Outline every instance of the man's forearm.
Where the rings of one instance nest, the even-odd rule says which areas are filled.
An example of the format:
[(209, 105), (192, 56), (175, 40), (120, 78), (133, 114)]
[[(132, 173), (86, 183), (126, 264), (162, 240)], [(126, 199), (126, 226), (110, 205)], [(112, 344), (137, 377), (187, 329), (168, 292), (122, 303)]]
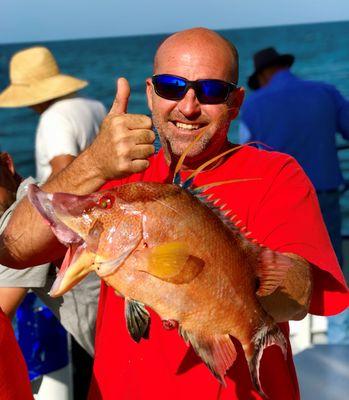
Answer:
[(23, 300), (28, 290), (27, 288), (17, 287), (7, 287), (9, 288), (0, 287), (0, 306), (6, 315), (11, 319), (13, 318), (15, 314), (17, 309)]
[[(23, 268), (40, 264), (60, 258), (64, 255), (66, 249), (56, 238), (53, 234), (50, 228), (44, 221), (40, 214), (36, 211), (27, 198), (25, 197), (14, 210), (7, 227), (0, 238), (0, 263), (15, 268)], [(88, 148), (66, 168), (42, 186), (42, 189), (48, 192), (64, 192), (82, 195), (90, 193), (97, 190), (104, 182), (98, 175), (96, 170), (91, 163), (90, 151)]]
[(301, 320), (306, 316), (309, 307), (312, 291), (313, 282), (312, 275), (312, 267), (306, 260), (294, 254), (288, 254), (286, 253), (282, 256), (287, 256), (292, 264), (288, 269), (284, 280), (280, 286), (271, 294), (267, 296), (260, 296), (258, 297), (264, 309), (274, 318), (276, 322), (282, 322), (292, 320)]

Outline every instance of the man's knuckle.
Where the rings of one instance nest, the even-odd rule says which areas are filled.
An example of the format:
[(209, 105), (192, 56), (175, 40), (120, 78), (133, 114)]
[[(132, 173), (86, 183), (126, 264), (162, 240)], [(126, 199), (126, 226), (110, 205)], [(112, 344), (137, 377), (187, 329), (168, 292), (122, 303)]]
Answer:
[(122, 141), (119, 141), (117, 146), (116, 147), (117, 156), (120, 158), (128, 158), (128, 157), (130, 153), (130, 147), (128, 143), (124, 140), (120, 140)]
[(151, 118), (147, 116), (142, 116), (144, 117), (143, 122), (144, 120), (144, 124), (147, 129), (150, 129), (152, 126), (152, 120)]

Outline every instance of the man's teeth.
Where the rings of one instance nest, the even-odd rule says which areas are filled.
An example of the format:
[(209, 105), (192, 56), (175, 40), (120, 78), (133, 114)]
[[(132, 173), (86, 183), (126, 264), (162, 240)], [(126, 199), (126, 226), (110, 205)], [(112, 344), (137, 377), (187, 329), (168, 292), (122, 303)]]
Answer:
[(177, 122), (175, 124), (177, 128), (189, 130), (195, 130), (200, 128), (200, 126), (198, 125), (188, 124)]

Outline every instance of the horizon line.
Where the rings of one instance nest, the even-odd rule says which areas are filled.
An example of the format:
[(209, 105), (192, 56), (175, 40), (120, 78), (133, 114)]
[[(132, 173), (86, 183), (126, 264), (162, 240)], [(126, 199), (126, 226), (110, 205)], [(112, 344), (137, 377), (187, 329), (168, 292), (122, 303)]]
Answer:
[[(68, 41), (100, 40), (107, 39), (121, 39), (132, 38), (142, 36), (154, 36), (169, 35), (177, 31), (171, 32), (144, 33), (124, 35), (104, 36), (84, 37), (69, 38), (65, 38), (34, 40), (23, 41), (3, 42), (0, 41), (0, 45), (10, 45), (25, 44), (30, 43), (35, 44), (44, 42), (46, 43)], [(209, 28), (215, 31), (224, 32), (224, 31), (256, 29), (275, 28), (295, 26), (310, 25), (330, 24), (341, 23), (349, 23), (349, 20), (332, 20), (330, 21), (324, 21), (310, 22), (277, 24), (269, 25), (247, 26), (231, 28)]]

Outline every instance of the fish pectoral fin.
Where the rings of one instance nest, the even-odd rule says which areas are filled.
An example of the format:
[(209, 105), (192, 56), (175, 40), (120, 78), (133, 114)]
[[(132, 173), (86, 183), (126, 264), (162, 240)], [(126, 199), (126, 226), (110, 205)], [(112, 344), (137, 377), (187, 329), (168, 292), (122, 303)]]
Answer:
[(187, 331), (183, 329), (180, 329), (180, 333), (187, 344), (191, 344), (196, 353), (197, 353), (222, 385), (226, 386), (224, 377), (227, 371), (233, 364), (236, 358), (237, 354), (234, 343), (233, 343), (228, 334), (224, 335), (219, 335), (209, 336), (203, 332), (197, 333)]
[(146, 254), (144, 254), (144, 262), (141, 267), (140, 270), (148, 273), (162, 280), (169, 282), (178, 284), (187, 283), (193, 280), (202, 270), (204, 266), (204, 260), (189, 254), (189, 248), (187, 244), (183, 242), (171, 242), (169, 243), (162, 244), (151, 249), (145, 250)]
[(285, 279), (289, 268), (292, 266), (292, 260), (287, 256), (279, 252), (277, 252), (267, 248), (263, 248), (261, 252), (259, 257), (259, 261), (257, 265), (256, 274), (259, 279), (259, 286), (256, 294), (261, 297), (269, 295), (273, 293), (277, 288), (281, 286)]
[(149, 312), (145, 309), (144, 304), (137, 301), (129, 299), (125, 299), (125, 314), (127, 326), (129, 332), (131, 336), (137, 343), (143, 338), (148, 339), (149, 330), (150, 322), (150, 317)]

